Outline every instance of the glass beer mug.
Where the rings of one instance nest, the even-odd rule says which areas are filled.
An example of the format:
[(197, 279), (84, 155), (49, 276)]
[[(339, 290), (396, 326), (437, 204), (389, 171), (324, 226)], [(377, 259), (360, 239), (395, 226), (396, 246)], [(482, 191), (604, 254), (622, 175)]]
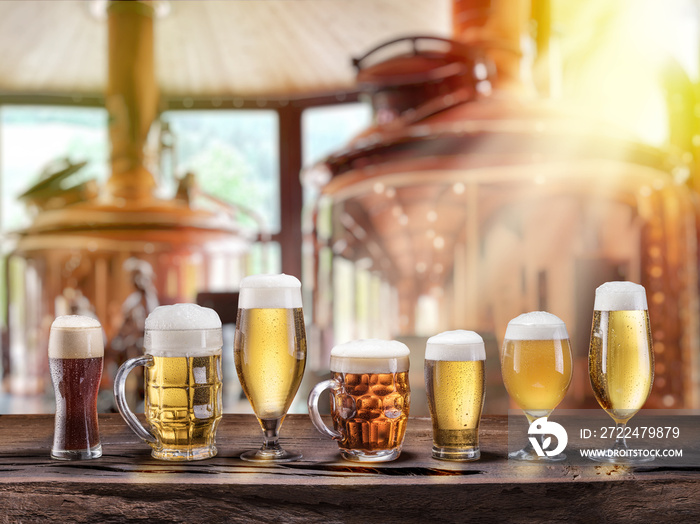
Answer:
[[(118, 371), (115, 379), (114, 392), (119, 411), (132, 430), (153, 448), (152, 453), (153, 458), (168, 460), (198, 460), (216, 456), (215, 433), (222, 416), (222, 392), (221, 369), (222, 334), (220, 318), (213, 310), (193, 304), (178, 304), (156, 308), (146, 319), (144, 343), (145, 356), (126, 361)], [(149, 430), (142, 425), (128, 407), (125, 397), (125, 382), (130, 371), (139, 366), (145, 366), (145, 412)]]
[[(346, 460), (364, 462), (382, 462), (397, 459), (402, 448), (410, 406), (410, 389), (408, 377), (409, 365), (409, 348), (398, 341), (370, 340), (359, 340), (336, 346), (332, 349), (330, 367), (333, 378), (317, 384), (310, 393), (308, 400), (309, 413), (313, 424), (323, 434), (338, 441), (342, 458)], [(331, 412), (334, 430), (326, 426), (318, 412), (318, 398), (325, 389), (331, 389)]]

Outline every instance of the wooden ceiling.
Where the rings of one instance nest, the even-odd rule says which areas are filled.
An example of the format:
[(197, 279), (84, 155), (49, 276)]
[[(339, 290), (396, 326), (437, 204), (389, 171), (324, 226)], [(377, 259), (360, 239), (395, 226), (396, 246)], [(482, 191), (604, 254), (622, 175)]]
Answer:
[[(169, 1), (169, 14), (156, 20), (156, 74), (162, 95), (166, 97), (234, 97), (249, 98), (282, 96), (303, 97), (353, 90), (356, 75), (350, 60), (391, 39), (415, 34), (447, 36), (451, 33), (451, 2), (447, 0), (269, 0), (188, 1)], [(73, 0), (11, 0), (0, 3), (0, 95), (101, 95), (105, 89), (107, 62), (106, 20), (97, 18), (90, 13), (95, 1)]]

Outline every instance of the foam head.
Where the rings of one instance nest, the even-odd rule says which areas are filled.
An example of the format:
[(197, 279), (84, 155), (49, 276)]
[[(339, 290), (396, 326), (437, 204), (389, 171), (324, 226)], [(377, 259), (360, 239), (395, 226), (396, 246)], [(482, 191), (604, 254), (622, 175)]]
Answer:
[(156, 307), (147, 318), (145, 324), (144, 348), (147, 353), (158, 356), (201, 356), (219, 354), (223, 345), (221, 323), (219, 316), (214, 310), (197, 305), (188, 303), (163, 306)]
[(268, 309), (289, 309), (302, 307), (301, 292), (301, 283), (297, 278), (284, 274), (274, 275), (257, 275), (245, 277), (240, 284), (239, 308), (246, 309), (255, 309), (259, 308)]
[(104, 357), (104, 341), (102, 328), (99, 321), (91, 317), (76, 315), (58, 316), (52, 324), (50, 332), (48, 352), (50, 358), (76, 359), (81, 358), (93, 358)]
[(361, 339), (334, 346), (331, 351), (331, 371), (346, 373), (395, 373), (409, 370), (409, 358), (410, 352), (407, 346), (400, 342), (392, 340)]
[(485, 360), (485, 349), (482, 337), (473, 331), (458, 330), (444, 332), (429, 338), (426, 345), (425, 359), (429, 360), (444, 361), (470, 361)]
[(561, 340), (569, 338), (565, 323), (557, 316), (547, 312), (539, 311), (521, 314), (510, 321), (506, 329), (505, 338), (511, 340)]
[(639, 284), (624, 281), (608, 282), (596, 288), (594, 309), (598, 311), (622, 311), (647, 310), (647, 301), (645, 288)]

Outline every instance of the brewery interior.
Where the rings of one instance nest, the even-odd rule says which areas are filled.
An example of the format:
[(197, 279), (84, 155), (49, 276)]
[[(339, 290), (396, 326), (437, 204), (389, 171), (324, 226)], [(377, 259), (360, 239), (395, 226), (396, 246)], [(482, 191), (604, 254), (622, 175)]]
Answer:
[(498, 352), (509, 319), (527, 311), (548, 310), (566, 321), (574, 353), (574, 378), (561, 408), (598, 407), (588, 380), (587, 356), (595, 287), (609, 280), (632, 280), (647, 289), (655, 358), (655, 379), (647, 408), (700, 408), (700, 327), (697, 253), (700, 177), (700, 4), (693, 0), (589, 0), (330, 0), (202, 1), (0, 1), (0, 327), (2, 331), (2, 413), (51, 413), (54, 406), (47, 359), (48, 329), (57, 314), (86, 314), (100, 319), (107, 347), (100, 410), (110, 411), (112, 381), (118, 364), (142, 352), (143, 320), (156, 305), (193, 301), (216, 309), (224, 324), (224, 411), (251, 412), (233, 368), (232, 337), (240, 278), (253, 273), (284, 272), (301, 278), (308, 340), (307, 372), (291, 412), (305, 412), (307, 391), (327, 374), (331, 346), (358, 338), (396, 338), (411, 347), (412, 415), (427, 416), (423, 382), (423, 353), (428, 336), (452, 328), (479, 332), (487, 343), (485, 414), (506, 413), (510, 406), (501, 378)]

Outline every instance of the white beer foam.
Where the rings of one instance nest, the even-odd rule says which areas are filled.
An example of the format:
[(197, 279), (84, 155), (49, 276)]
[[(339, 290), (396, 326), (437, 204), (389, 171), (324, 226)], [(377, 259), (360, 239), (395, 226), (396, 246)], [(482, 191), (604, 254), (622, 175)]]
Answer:
[(50, 358), (74, 359), (81, 358), (93, 358), (104, 357), (104, 341), (102, 328), (99, 321), (90, 317), (78, 315), (58, 316), (52, 324), (50, 332), (48, 350)]
[(621, 281), (615, 282), (608, 282), (598, 287), (595, 294), (594, 309), (598, 311), (622, 311), (647, 310), (647, 301), (645, 288), (638, 284), (631, 282)]
[(157, 307), (147, 318), (145, 322), (144, 348), (146, 353), (156, 356), (178, 357), (187, 356), (203, 356), (220, 354), (223, 343), (222, 336), (221, 321), (218, 315), (214, 310), (194, 304), (185, 303)]
[(263, 308), (267, 309), (282, 308), (302, 308), (301, 289), (301, 284), (299, 280), (291, 275), (282, 274), (270, 275), (266, 274), (249, 276), (242, 279), (240, 285), (239, 308), (246, 309)]
[(520, 315), (510, 321), (506, 329), (505, 338), (511, 340), (561, 340), (569, 338), (565, 323), (557, 316), (547, 312), (541, 311), (536, 311)]
[(426, 345), (425, 359), (439, 361), (474, 361), (485, 360), (485, 349), (482, 337), (474, 331), (458, 330), (444, 332), (429, 338)]
[(333, 347), (331, 351), (331, 371), (346, 373), (393, 373), (409, 370), (410, 361), (409, 357), (410, 352), (407, 346), (400, 342), (392, 340), (366, 339), (352, 341)]

